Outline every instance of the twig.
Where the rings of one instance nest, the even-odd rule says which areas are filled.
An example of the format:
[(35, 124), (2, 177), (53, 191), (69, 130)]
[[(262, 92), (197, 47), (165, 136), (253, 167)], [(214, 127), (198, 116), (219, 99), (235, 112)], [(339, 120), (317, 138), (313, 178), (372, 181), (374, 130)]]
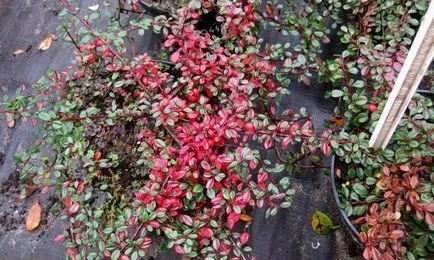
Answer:
[(303, 159), (309, 156), (310, 154), (311, 156), (311, 152), (309, 152), (300, 156), (296, 159), (289, 163), (291, 165), (293, 165)]
[[(142, 222), (131, 239), (131, 241), (135, 241), (137, 239), (145, 225), (145, 222)], [(129, 244), (125, 244), (121, 249), (120, 252), (123, 253), (126, 249), (128, 245)]]
[(164, 125), (163, 126), (165, 129), (169, 134), (177, 143), (180, 147), (181, 145), (181, 143), (179, 139), (172, 130), (168, 127)]
[(229, 238), (232, 243), (232, 244), (236, 246), (240, 252), (240, 254), (243, 260), (247, 260), (247, 259), (244, 255), (241, 248), (237, 246), (237, 245), (233, 240), (231, 237)]
[(279, 160), (285, 163), (288, 163), (288, 161), (282, 158), (279, 151), (278, 152), (278, 148), (275, 146), (274, 148), (276, 152), (277, 156)]
[(369, 202), (365, 201), (356, 201), (349, 203), (352, 205), (359, 205), (370, 204), (383, 201), (386, 199), (384, 198), (380, 198), (373, 200)]
[(74, 39), (70, 33), (67, 29), (65, 25), (64, 24), (63, 28), (69, 37), (72, 42), (75, 46), (78, 51), (81, 52), (82, 52), (76, 41)]

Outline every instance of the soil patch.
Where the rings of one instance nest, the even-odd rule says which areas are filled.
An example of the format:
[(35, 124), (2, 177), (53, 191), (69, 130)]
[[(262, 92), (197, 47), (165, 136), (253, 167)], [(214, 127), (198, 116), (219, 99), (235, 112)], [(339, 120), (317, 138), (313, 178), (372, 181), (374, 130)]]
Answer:
[[(7, 232), (18, 229), (20, 225), (24, 224), (24, 217), (26, 213), (25, 208), (21, 206), (22, 202), (19, 201), (19, 173), (15, 171), (10, 174), (10, 176), (4, 182), (0, 184), (0, 238)], [(0, 164), (2, 157), (0, 154)]]

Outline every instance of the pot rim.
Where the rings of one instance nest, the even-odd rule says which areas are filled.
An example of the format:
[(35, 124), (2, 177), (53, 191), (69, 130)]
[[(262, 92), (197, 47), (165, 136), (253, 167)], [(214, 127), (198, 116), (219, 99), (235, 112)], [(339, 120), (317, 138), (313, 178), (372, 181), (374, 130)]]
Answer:
[(362, 244), (358, 236), (359, 232), (351, 222), (347, 216), (346, 217), (345, 211), (340, 208), (340, 202), (339, 196), (337, 190), (335, 175), (335, 166), (337, 158), (338, 158), (336, 154), (335, 153), (332, 157), (331, 166), (331, 172), (330, 177), (331, 175), (332, 188), (333, 196), (336, 204), (339, 209), (340, 216), (347, 230), (349, 230), (350, 235), (355, 243), (358, 249), (362, 250), (366, 247)]

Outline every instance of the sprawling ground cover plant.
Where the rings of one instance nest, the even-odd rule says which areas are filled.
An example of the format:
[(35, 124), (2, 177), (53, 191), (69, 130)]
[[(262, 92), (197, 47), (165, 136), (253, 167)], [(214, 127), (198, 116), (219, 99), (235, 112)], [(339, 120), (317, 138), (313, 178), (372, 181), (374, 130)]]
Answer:
[[(294, 142), (302, 143), (305, 150), (314, 149), (312, 124), (308, 115), (303, 110), (298, 114), (289, 109), (277, 116), (272, 99), (287, 93), (282, 78), (275, 79), (276, 63), (270, 57), (270, 47), (263, 51), (258, 27), (262, 18), (257, 12), (260, 2), (192, 1), (170, 16), (145, 17), (141, 14), (130, 19), (126, 27), (120, 26), (119, 21), (111, 21), (103, 30), (93, 26), (101, 14), (100, 9), (111, 10), (109, 6), (91, 6), (88, 14), (80, 15), (72, 2), (61, 1), (65, 8), (59, 15), (70, 14), (59, 30), (75, 49), (75, 64), (64, 71), (51, 71), (29, 90), (20, 88), (14, 97), (3, 101), (4, 110), (11, 125), (18, 119), (42, 124), (43, 131), (33, 150), (16, 157), (21, 170), (21, 178), (29, 188), (40, 187), (45, 192), (53, 189), (59, 200), (53, 211), (69, 222), (65, 232), (56, 237), (55, 242), (64, 241), (69, 256), (74, 259), (90, 258), (135, 259), (143, 256), (153, 241), (163, 239), (164, 246), (188, 257), (226, 258), (231, 255), (244, 258), (243, 253), (251, 250), (246, 244), (248, 240), (249, 210), (254, 207), (267, 207), (266, 216), (275, 215), (278, 209), (290, 207), (292, 191), (287, 177), (274, 175), (285, 168), (284, 163), (265, 160), (256, 143), (268, 150), (273, 149), (279, 156)], [(163, 45), (156, 55), (143, 54), (138, 47), (130, 44), (129, 35), (136, 33), (142, 35), (149, 28), (162, 35)], [(137, 1), (127, 1), (120, 7), (127, 12), (140, 12)], [(47, 145), (56, 153), (53, 158), (43, 157), (39, 164), (40, 148)], [(203, 25), (204, 17), (211, 17), (213, 27)]]

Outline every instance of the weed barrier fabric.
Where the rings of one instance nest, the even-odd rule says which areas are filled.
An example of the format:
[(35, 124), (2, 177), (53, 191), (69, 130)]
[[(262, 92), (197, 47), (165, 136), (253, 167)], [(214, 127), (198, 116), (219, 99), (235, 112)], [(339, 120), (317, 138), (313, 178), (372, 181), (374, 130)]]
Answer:
[[(296, 191), (292, 206), (279, 212), (276, 216), (265, 219), (265, 209), (254, 210), (252, 224), (250, 228), (251, 236), (249, 243), (253, 250), (248, 256), (260, 259), (349, 259), (348, 250), (345, 241), (345, 234), (340, 230), (325, 236), (317, 236), (311, 228), (310, 223), (313, 212), (317, 209), (330, 215), (335, 224), (339, 224), (338, 209), (333, 201), (329, 179), (319, 170), (307, 168), (299, 178), (291, 175), (292, 182)], [(34, 194), (26, 200), (18, 200), (19, 194), (18, 184), (19, 178), (13, 162), (13, 155), (30, 147), (33, 142), (33, 137), (37, 130), (27, 124), (19, 123), (12, 129), (7, 128), (6, 119), (2, 114), (0, 121), (0, 242), (0, 260), (27, 259), (41, 260), (64, 259), (65, 252), (63, 246), (51, 242), (65, 224), (58, 220), (52, 221), (52, 217), (47, 213), (49, 208), (54, 202), (52, 193)], [(61, 7), (57, 1), (49, 1), (23, 0), (19, 1), (3, 0), (0, 4), (0, 74), (0, 85), (5, 91), (0, 92), (0, 96), (11, 95), (22, 85), (28, 87), (35, 82), (49, 69), (62, 69), (68, 66), (72, 57), (72, 49), (64, 48), (61, 41), (55, 41), (49, 49), (43, 52), (38, 51), (38, 45), (45, 37), (56, 32), (55, 28), (62, 19), (56, 16)], [(296, 108), (305, 107), (313, 117), (314, 125), (321, 126), (322, 120), (329, 117), (334, 106), (333, 102), (323, 99), (326, 87), (313, 80), (310, 86), (305, 86), (294, 78), (289, 88), (291, 95), (281, 99), (277, 112), (281, 111), (288, 107)], [(42, 226), (32, 233), (25, 230), (24, 219), (28, 208), (34, 200), (39, 200), (44, 212)], [(291, 37), (284, 38), (279, 34), (270, 30), (264, 30), (263, 37), (267, 42), (288, 42), (295, 43), (296, 39)], [(152, 34), (148, 34), (141, 38), (145, 50), (152, 52), (158, 39)], [(158, 248), (154, 248), (152, 254), (154, 259), (181, 259), (171, 251), (158, 253)], [(94, 1), (81, 1), (82, 8), (92, 5)], [(12, 55), (19, 48), (27, 51), (17, 56)], [(326, 49), (324, 55), (330, 57), (334, 50)], [(267, 157), (271, 160), (276, 160), (275, 156), (271, 151)], [(324, 164), (329, 164), (329, 159), (324, 159)], [(337, 48), (331, 45), (324, 48)]]

